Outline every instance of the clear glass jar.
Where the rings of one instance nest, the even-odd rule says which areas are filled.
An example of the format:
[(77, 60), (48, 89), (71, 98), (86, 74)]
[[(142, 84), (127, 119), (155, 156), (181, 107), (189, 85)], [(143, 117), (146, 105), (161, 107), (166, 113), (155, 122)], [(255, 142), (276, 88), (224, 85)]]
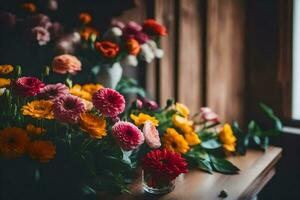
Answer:
[(160, 177), (154, 177), (150, 174), (143, 171), (142, 175), (143, 179), (143, 188), (145, 192), (152, 194), (164, 194), (169, 193), (174, 190), (175, 186), (175, 179), (174, 179), (170, 181), (164, 181), (160, 180)]

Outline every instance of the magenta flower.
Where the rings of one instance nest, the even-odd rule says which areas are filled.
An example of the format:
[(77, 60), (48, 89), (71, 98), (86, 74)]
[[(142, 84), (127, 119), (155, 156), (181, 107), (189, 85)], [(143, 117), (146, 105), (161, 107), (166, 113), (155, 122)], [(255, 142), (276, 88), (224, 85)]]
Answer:
[(49, 100), (53, 100), (60, 96), (67, 95), (69, 92), (69, 90), (67, 86), (61, 83), (56, 83), (58, 84), (49, 84), (44, 87), (41, 91), (40, 94), (41, 98)]
[(144, 134), (145, 140), (149, 147), (153, 149), (158, 148), (161, 146), (161, 142), (160, 139), (159, 134), (156, 128), (151, 121), (146, 121), (143, 128), (143, 132)]
[(136, 23), (137, 22), (130, 21), (122, 30), (123, 34), (123, 38), (126, 40), (132, 39), (136, 39), (140, 44), (142, 44), (149, 40), (149, 36), (147, 34), (142, 32), (142, 26)]
[(123, 96), (118, 92), (115, 90), (108, 88), (103, 88), (105, 89), (101, 89), (94, 93), (92, 100), (93, 103), (96, 109), (100, 111), (104, 116), (113, 117), (115, 117), (124, 111), (125, 107), (125, 100)]
[(54, 117), (58, 120), (65, 123), (77, 123), (78, 119), (79, 121), (80, 116), (84, 111), (85, 113), (85, 106), (81, 99), (75, 96), (69, 95), (64, 95), (66, 96), (61, 96), (56, 99), (55, 98), (53, 111), (54, 113)]
[(143, 44), (147, 42), (150, 38), (146, 33), (142, 32), (138, 32), (135, 36), (134, 38), (141, 44)]
[(43, 82), (38, 79), (34, 77), (19, 77), (13, 84), (13, 90), (17, 95), (25, 97), (32, 96), (34, 96), (40, 93), (41, 89), (46, 85)]
[(131, 150), (136, 149), (144, 142), (144, 137), (142, 132), (133, 124), (129, 122), (127, 122), (119, 121), (121, 122), (117, 122), (112, 128), (112, 134), (116, 141), (120, 146), (123, 149), (127, 151)]

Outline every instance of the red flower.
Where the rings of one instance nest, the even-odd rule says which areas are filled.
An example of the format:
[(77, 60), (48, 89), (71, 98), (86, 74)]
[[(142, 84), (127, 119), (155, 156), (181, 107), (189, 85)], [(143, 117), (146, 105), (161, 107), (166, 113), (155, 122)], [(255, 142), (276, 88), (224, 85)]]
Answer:
[(158, 182), (165, 182), (173, 180), (182, 173), (187, 173), (188, 171), (187, 167), (187, 163), (183, 157), (179, 154), (165, 149), (161, 150), (157, 149), (159, 150), (154, 150), (146, 154), (142, 160), (142, 167), (144, 171), (144, 173), (149, 174)]
[(163, 36), (167, 35), (167, 31), (165, 27), (161, 25), (154, 20), (153, 19), (149, 19), (145, 21), (143, 25), (143, 31), (151, 35), (156, 35)]
[(45, 85), (45, 84), (38, 79), (34, 77), (21, 77), (17, 79), (13, 85), (13, 90), (17, 95), (26, 97), (29, 96), (34, 96), (38, 94)]
[(111, 117), (115, 117), (124, 111), (125, 107), (125, 100), (123, 96), (118, 92), (115, 90), (108, 88), (103, 88), (105, 89), (101, 89), (94, 93), (93, 98), (92, 97), (93, 104), (97, 110), (98, 110), (105, 116)]
[(102, 41), (104, 42), (95, 42), (94, 46), (96, 50), (100, 52), (104, 57), (110, 58), (114, 58), (118, 53), (120, 48), (119, 48), (118, 44), (112, 42), (106, 41)]

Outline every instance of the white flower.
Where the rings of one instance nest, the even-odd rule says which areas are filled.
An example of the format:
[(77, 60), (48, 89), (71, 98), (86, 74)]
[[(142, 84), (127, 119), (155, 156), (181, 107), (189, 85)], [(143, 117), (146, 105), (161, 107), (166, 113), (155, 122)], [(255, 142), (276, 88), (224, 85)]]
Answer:
[(117, 27), (113, 27), (110, 32), (111, 32), (112, 35), (116, 37), (118, 37), (122, 36), (122, 30), (121, 29)]
[(161, 49), (156, 49), (155, 53), (155, 57), (160, 59), (161, 58), (164, 56), (164, 51)]
[(158, 48), (156, 42), (152, 40), (148, 40), (147, 43), (151, 49), (156, 58), (162, 58), (164, 54), (164, 51), (163, 50)]
[(127, 55), (122, 61), (122, 65), (136, 67), (138, 65), (138, 61), (136, 57), (137, 56), (131, 55)]
[(1, 97), (4, 93), (6, 89), (7, 88), (0, 88), (0, 95)]
[(152, 61), (155, 57), (154, 53), (150, 46), (149, 47), (148, 43), (144, 43), (146, 44), (142, 44), (141, 47), (141, 55), (143, 58), (147, 63), (151, 63)]

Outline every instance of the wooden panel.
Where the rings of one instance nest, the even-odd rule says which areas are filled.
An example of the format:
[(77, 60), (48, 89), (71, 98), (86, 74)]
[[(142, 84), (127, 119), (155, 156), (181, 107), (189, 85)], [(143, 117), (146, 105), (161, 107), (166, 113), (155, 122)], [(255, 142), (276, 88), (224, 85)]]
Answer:
[(164, 51), (164, 57), (160, 60), (158, 68), (159, 72), (159, 100), (161, 105), (165, 104), (167, 99), (171, 98), (175, 98), (175, 84), (174, 80), (175, 76), (175, 39), (176, 41), (175, 34), (175, 0), (156, 0), (155, 5), (155, 19), (166, 27), (168, 31), (168, 36), (162, 37), (161, 42), (161, 47)]
[(281, 148), (271, 147), (265, 152), (254, 150), (249, 150), (245, 156), (241, 156), (231, 157), (230, 160), (242, 170), (239, 175), (224, 175), (216, 173), (212, 175), (198, 170), (194, 170), (183, 176), (178, 177), (176, 181), (176, 186), (174, 191), (166, 195), (158, 197), (144, 194), (141, 185), (141, 180), (137, 180), (137, 182), (133, 187), (133, 196), (124, 195), (116, 199), (128, 200), (133, 199), (137, 200), (141, 199), (146, 200), (146, 199), (173, 200), (209, 200), (218, 199), (218, 195), (220, 191), (226, 189), (228, 192), (228, 196), (226, 199), (230, 200), (243, 199), (241, 200), (250, 199), (256, 195), (259, 191), (270, 179), (274, 174), (274, 168), (281, 156)]
[(208, 0), (207, 21), (207, 105), (212, 108), (220, 115), (221, 119), (229, 122), (233, 120), (243, 121), (244, 111), (244, 89), (245, 84), (244, 67), (244, 39), (245, 16), (244, 1), (240, 0)]
[(201, 94), (202, 72), (202, 66), (201, 39), (202, 35), (201, 31), (201, 20), (200, 5), (200, 1), (196, 0), (179, 0), (179, 28), (178, 71), (178, 91), (178, 100), (183, 103), (187, 105), (193, 113), (197, 112), (202, 104), (201, 100), (202, 92)]

